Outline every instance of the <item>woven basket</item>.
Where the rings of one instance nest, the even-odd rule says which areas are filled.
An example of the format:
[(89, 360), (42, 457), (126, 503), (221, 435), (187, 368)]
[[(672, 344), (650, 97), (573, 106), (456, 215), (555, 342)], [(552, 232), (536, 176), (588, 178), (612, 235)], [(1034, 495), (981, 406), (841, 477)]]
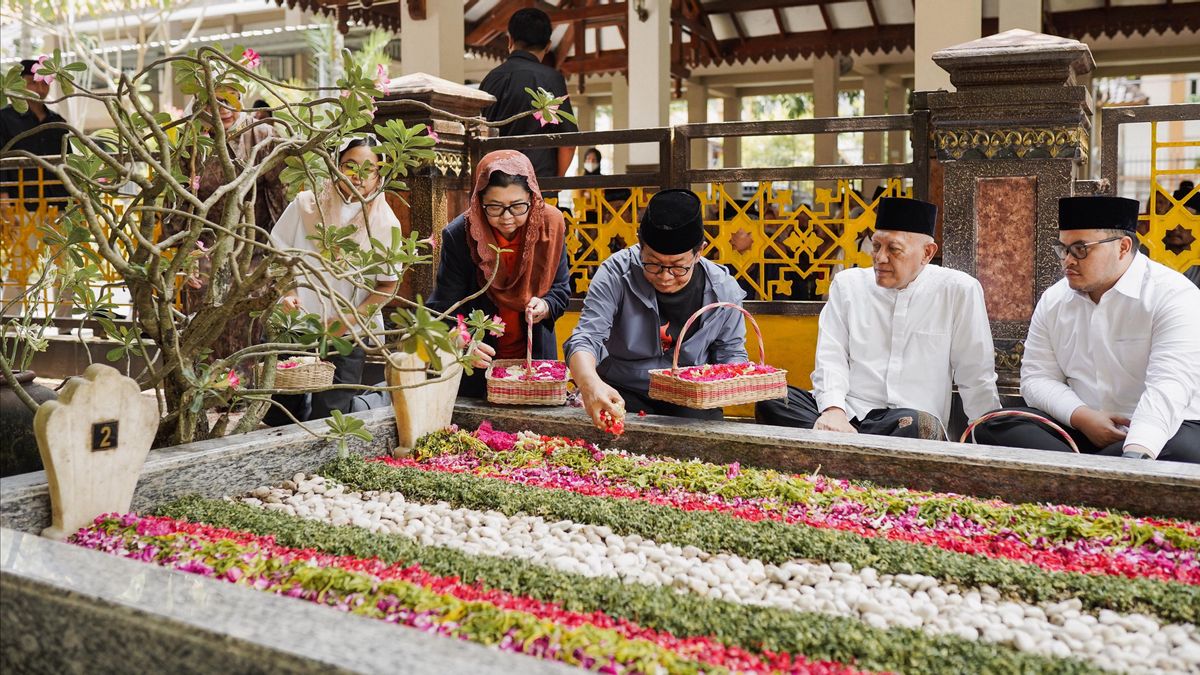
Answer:
[(753, 316), (743, 308), (733, 303), (717, 302), (700, 308), (685, 323), (677, 339), (671, 369), (650, 369), (649, 397), (695, 409), (709, 409), (787, 397), (786, 369), (769, 373), (737, 376), (717, 381), (701, 382), (686, 380), (678, 376), (678, 359), (685, 335), (694, 321), (707, 311), (721, 307), (734, 309), (740, 312), (750, 321), (758, 340), (761, 365), (765, 365), (765, 351), (761, 331)]
[(277, 367), (273, 388), (281, 390), (299, 390), (306, 391), (329, 386), (333, 383), (335, 368), (334, 364), (325, 361), (315, 360), (290, 368), (281, 369)]
[(487, 400), (493, 403), (513, 405), (564, 405), (567, 397), (567, 382), (570, 376), (568, 370), (563, 380), (518, 380), (494, 378), (493, 371), (497, 368), (505, 368), (511, 366), (523, 366), (527, 369), (532, 368), (532, 321), (531, 313), (527, 312), (527, 353), (525, 359), (504, 359), (493, 361), (485, 373), (487, 385)]

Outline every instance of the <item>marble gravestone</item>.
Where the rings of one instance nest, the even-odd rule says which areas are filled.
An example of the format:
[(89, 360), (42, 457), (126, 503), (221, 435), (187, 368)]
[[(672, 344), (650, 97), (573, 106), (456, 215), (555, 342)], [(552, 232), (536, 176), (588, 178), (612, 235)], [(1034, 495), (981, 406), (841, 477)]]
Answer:
[(86, 369), (82, 377), (71, 377), (57, 400), (42, 404), (36, 413), (34, 424), (51, 498), (52, 524), (41, 533), (48, 538), (64, 539), (103, 513), (128, 512), (143, 463), (156, 435), (159, 419), (157, 405), (153, 399), (143, 396), (136, 382), (113, 368), (102, 364), (93, 364)]
[(398, 444), (394, 453), (399, 458), (410, 453), (418, 438), (427, 433), (444, 428), (451, 423), (463, 369), (461, 365), (453, 362), (453, 355), (441, 352), (442, 363), (450, 363), (439, 378), (430, 380), (426, 373), (427, 363), (416, 355), (404, 354), (394, 354), (390, 356), (386, 374), (388, 386), (395, 387), (391, 392), (396, 424)]

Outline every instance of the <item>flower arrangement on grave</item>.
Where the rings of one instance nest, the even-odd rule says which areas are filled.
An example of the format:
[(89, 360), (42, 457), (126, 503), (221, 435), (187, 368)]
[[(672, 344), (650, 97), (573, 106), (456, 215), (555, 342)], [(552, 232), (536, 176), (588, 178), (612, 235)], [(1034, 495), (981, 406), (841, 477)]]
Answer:
[(473, 431), (452, 427), (422, 437), (411, 457), (346, 458), (230, 500), (187, 498), (167, 506), (154, 516), (109, 514), (74, 536), (74, 544), (442, 635), (602, 672), (852, 673), (857, 672), (1087, 672), (1148, 669), (1191, 673), (1200, 667), (1200, 521), (1151, 518), (1057, 504), (1025, 504), (872, 485), (828, 477), (606, 450), (583, 439), (504, 431), (485, 422)]

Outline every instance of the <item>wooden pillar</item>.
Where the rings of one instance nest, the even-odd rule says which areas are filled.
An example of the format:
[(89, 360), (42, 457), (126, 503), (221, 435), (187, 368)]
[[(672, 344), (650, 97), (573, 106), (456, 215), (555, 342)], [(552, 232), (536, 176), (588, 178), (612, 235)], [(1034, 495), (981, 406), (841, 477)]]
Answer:
[(1042, 20), (1043, 4), (1042, 0), (1005, 0), (999, 3), (998, 31), (1002, 33), (1009, 30), (1016, 29), (1028, 30), (1037, 33), (1042, 31)]
[[(839, 85), (839, 76), (838, 61), (836, 57), (828, 55), (814, 60), (813, 85), (814, 117), (827, 118), (838, 116)], [(819, 165), (839, 164), (836, 134), (815, 134), (814, 139), (814, 164)], [(814, 185), (819, 189), (836, 189), (836, 181), (816, 181)]]
[(949, 75), (932, 61), (932, 55), (938, 50), (977, 39), (981, 36), (982, 13), (982, 0), (915, 0), (914, 43), (915, 89), (919, 91), (952, 90)]
[[(722, 140), (722, 168), (735, 168), (741, 166), (741, 137), (727, 137)], [(735, 95), (723, 98), (723, 121), (740, 121), (743, 101), (740, 96)], [(740, 197), (740, 183), (726, 183), (725, 188), (728, 195), (735, 199)]]
[[(614, 79), (612, 85), (611, 101), (612, 109), (612, 129), (630, 129), (629, 106), (629, 86), (627, 80), (619, 74)], [(630, 145), (621, 143), (614, 146), (613, 159), (613, 174), (626, 174), (630, 159)]]
[[(593, 131), (595, 127), (595, 107), (588, 97), (572, 95), (570, 99), (577, 119), (577, 125), (580, 131)], [(576, 148), (576, 161), (577, 173), (582, 174), (583, 170), (584, 155), (591, 146), (581, 145)]]
[[(902, 163), (906, 161), (906, 149), (909, 145), (906, 131), (892, 131), (887, 133), (887, 162), (892, 163)], [(891, 114), (900, 114), (907, 112), (907, 93), (905, 87), (901, 84), (895, 84), (888, 82), (886, 90), (886, 113)]]
[[(628, 63), (627, 79), (629, 90), (637, 93), (636, 97), (627, 97), (628, 122), (630, 128), (648, 128), (666, 126), (669, 120), (669, 105), (671, 86), (670, 62), (671, 0), (646, 0), (642, 7), (648, 13), (644, 20), (638, 16), (638, 3), (628, 2), (627, 39)], [(658, 145), (641, 143), (629, 146), (629, 162), (642, 170), (658, 167), (660, 158)]]
[[(879, 74), (869, 74), (864, 79), (864, 114), (868, 116), (875, 115), (882, 115), (886, 113), (885, 90), (885, 78)], [(880, 132), (863, 134), (863, 164), (876, 164), (884, 162), (884, 134)], [(876, 186), (883, 184), (881, 180), (875, 179), (863, 180), (862, 192), (865, 198), (869, 200)]]
[(426, 19), (416, 21), (406, 12), (401, 21), (401, 74), (425, 73), (451, 82), (460, 83), (464, 82), (464, 4), (459, 2), (426, 2)]
[[(708, 119), (708, 88), (697, 80), (693, 79), (688, 81), (685, 95), (688, 107), (688, 122), (693, 124), (698, 123), (706, 123)], [(689, 155), (689, 168), (696, 169), (707, 168), (708, 158), (707, 139), (693, 139), (690, 144)]]

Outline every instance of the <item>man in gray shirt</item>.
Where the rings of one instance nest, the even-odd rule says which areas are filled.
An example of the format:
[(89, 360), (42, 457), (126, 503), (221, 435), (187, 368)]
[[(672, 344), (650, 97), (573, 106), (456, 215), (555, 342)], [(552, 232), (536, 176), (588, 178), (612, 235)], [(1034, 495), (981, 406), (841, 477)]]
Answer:
[[(605, 428), (602, 412), (619, 419), (625, 410), (702, 419), (722, 419), (721, 410), (698, 410), (648, 398), (650, 369), (671, 368), (674, 349), (684, 322), (697, 310), (710, 303), (721, 301), (740, 304), (746, 294), (724, 269), (699, 255), (705, 241), (700, 200), (690, 190), (665, 190), (652, 197), (639, 226), (639, 243), (611, 256), (600, 265), (588, 289), (578, 326), (563, 346), (571, 371), (580, 390), (585, 408), (598, 427)], [(722, 307), (705, 314), (693, 324), (683, 341), (679, 361), (680, 366), (713, 363), (735, 363), (748, 361), (745, 345), (745, 325), (741, 313)]]

